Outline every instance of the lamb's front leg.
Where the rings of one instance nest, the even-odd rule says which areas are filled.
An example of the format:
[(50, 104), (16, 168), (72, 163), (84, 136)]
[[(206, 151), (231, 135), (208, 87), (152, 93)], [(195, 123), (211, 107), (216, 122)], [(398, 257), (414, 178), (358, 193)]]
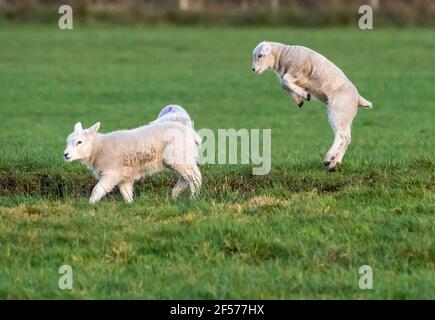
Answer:
[(302, 107), (302, 106), (304, 102), (302, 98), (293, 92), (292, 91), (288, 91), (288, 93), (292, 98), (297, 105), (298, 107)]
[(104, 175), (106, 176), (102, 176), (97, 184), (94, 188), (90, 197), (89, 201), (92, 205), (100, 201), (102, 197), (103, 197), (113, 189), (120, 181), (121, 180), (117, 177), (112, 175)]
[(308, 92), (308, 91), (301, 87), (296, 84), (296, 78), (295, 78), (287, 73), (280, 80), (282, 88), (288, 91), (291, 91), (298, 96), (309, 101), (311, 97), (311, 96)]

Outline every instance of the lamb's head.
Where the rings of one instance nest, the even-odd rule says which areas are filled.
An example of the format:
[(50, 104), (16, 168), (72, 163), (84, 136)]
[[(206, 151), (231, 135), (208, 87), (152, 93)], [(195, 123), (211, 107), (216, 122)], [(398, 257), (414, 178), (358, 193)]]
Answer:
[(84, 130), (80, 122), (75, 124), (73, 133), (70, 134), (67, 139), (67, 144), (66, 148), (64, 152), (64, 160), (70, 162), (76, 160), (85, 160), (89, 159), (92, 153), (92, 147), (95, 136), (98, 131), (100, 126), (99, 122), (95, 124), (91, 127)]
[(272, 53), (272, 44), (268, 42), (264, 41), (257, 45), (257, 46), (253, 51), (253, 57), (252, 70), (253, 72), (261, 74), (262, 73), (266, 70), (273, 68), (275, 61), (275, 59)]

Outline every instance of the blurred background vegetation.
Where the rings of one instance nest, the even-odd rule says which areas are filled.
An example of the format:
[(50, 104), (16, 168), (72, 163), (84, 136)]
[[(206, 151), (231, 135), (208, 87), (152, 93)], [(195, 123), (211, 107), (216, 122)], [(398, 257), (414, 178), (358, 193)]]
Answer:
[(362, 4), (370, 4), (374, 10), (374, 26), (422, 26), (431, 27), (435, 25), (435, 0), (70, 0), (0, 0), (0, 23), (13, 22), (51, 23), (59, 18), (58, 9), (61, 4), (70, 4), (74, 10), (74, 19), (88, 23), (108, 23), (131, 24), (160, 25), (249, 26), (333, 26), (355, 25), (359, 18), (358, 9)]

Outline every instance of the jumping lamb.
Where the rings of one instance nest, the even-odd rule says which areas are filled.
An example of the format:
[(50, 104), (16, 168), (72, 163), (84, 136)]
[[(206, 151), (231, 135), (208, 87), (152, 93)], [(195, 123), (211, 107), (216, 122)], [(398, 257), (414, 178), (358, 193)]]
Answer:
[(91, 194), (90, 203), (96, 203), (116, 186), (119, 186), (122, 197), (128, 203), (133, 202), (133, 183), (145, 176), (149, 176), (165, 169), (170, 169), (178, 172), (180, 176), (172, 192), (172, 197), (176, 198), (189, 186), (193, 198), (198, 194), (202, 181), (201, 174), (197, 164), (199, 136), (188, 126), (178, 121), (155, 121), (155, 122), (135, 129), (117, 131), (105, 134), (98, 133), (100, 122), (87, 129), (83, 129), (81, 122), (75, 123), (74, 132), (67, 137), (67, 146), (64, 152), (64, 159), (69, 162), (79, 160), (91, 170), (98, 181)]
[(353, 84), (338, 67), (322, 55), (306, 47), (294, 45), (286, 45), (274, 42), (262, 41), (253, 51), (253, 58), (252, 71), (260, 74), (269, 69), (275, 71), (283, 89), (287, 91), (300, 108), (305, 100), (310, 100), (311, 96), (327, 105), (328, 118), (335, 136), (334, 142), (324, 158), (324, 164), (329, 171), (334, 171), (341, 162), (351, 140), (351, 124), (357, 113), (358, 106), (364, 108), (372, 108), (372, 103), (363, 98)]

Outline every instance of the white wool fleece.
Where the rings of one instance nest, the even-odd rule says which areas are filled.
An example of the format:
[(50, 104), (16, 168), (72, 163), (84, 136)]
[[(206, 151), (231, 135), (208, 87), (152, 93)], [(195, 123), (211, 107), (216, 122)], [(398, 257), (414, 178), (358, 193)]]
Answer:
[(359, 106), (365, 108), (371, 108), (372, 104), (361, 96), (355, 86), (338, 67), (322, 55), (306, 47), (294, 45), (286, 45), (274, 42), (263, 41), (257, 45), (253, 51), (252, 71), (260, 74), (267, 70), (273, 70), (277, 76), (283, 89), (287, 91), (299, 107), (312, 96), (327, 105), (328, 118), (335, 136), (334, 142), (325, 157), (324, 164), (332, 172), (341, 162), (351, 140), (351, 125)]
[(179, 179), (173, 190), (172, 195), (175, 198), (189, 186), (193, 197), (197, 196), (202, 180), (196, 160), (197, 156), (197, 145), (195, 141), (196, 133), (188, 127), (175, 122), (163, 122), (151, 124), (134, 129), (117, 131), (105, 134), (97, 133), (101, 124), (98, 123), (87, 129), (83, 129), (81, 123), (77, 123), (74, 128), (74, 132), (69, 135), (64, 155), (66, 161), (80, 160), (92, 171), (98, 182), (92, 192), (90, 199), (90, 203), (96, 203), (116, 186), (119, 186), (121, 194), (126, 202), (133, 202), (133, 187), (134, 181), (166, 169), (174, 170), (180, 174)]

